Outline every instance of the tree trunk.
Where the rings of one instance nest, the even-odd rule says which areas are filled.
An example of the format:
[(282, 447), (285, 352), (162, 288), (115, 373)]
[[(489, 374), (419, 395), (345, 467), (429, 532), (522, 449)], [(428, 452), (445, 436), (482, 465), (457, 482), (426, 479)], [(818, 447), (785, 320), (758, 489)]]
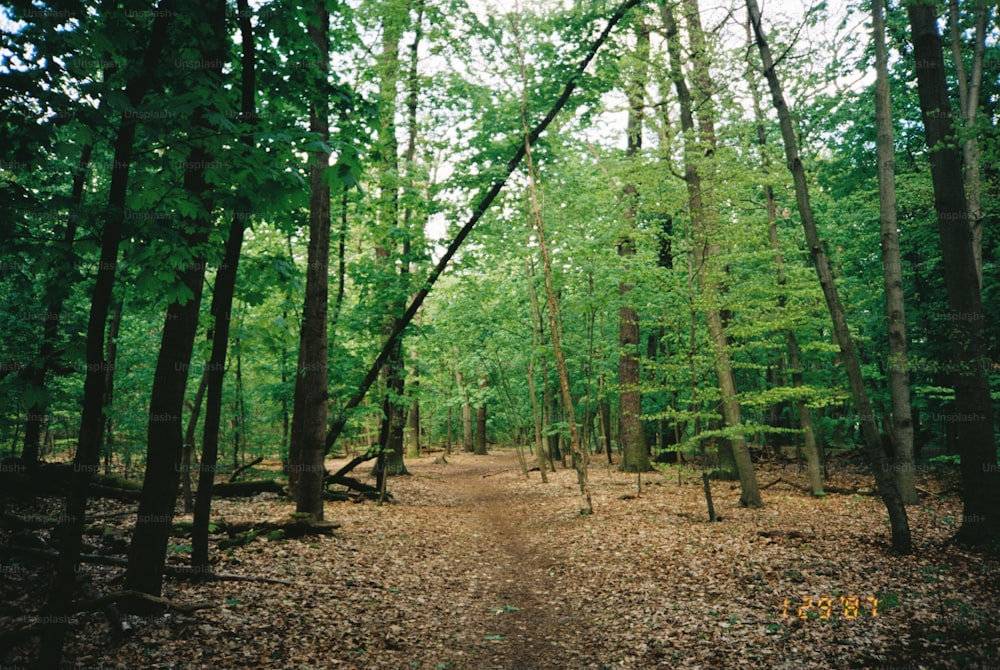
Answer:
[(536, 453), (542, 483), (548, 483), (547, 466), (547, 452), (543, 430), (543, 413), (538, 400), (534, 376), (535, 357), (540, 346), (543, 325), (536, 291), (534, 285), (534, 272), (532, 260), (530, 254), (525, 258), (527, 284), (532, 317), (532, 350), (529, 358), (528, 373), (528, 386), (531, 399)]
[(549, 326), (560, 387), (569, 430), (573, 463), (577, 476), (582, 502), (580, 513), (587, 515), (594, 513), (587, 481), (589, 452), (582, 448), (575, 418), (573, 401), (566, 363), (561, 343), (562, 331), (560, 308), (552, 278), (552, 263), (545, 235), (544, 226), (536, 182), (536, 171), (533, 160), (531, 135), (527, 120), (527, 105), (529, 81), (516, 23), (514, 27), (515, 47), (518, 54), (522, 84), (521, 112), (522, 126), (525, 134), (524, 141), (525, 163), (527, 173), (531, 213), (537, 236), (537, 243), (542, 262), (543, 275), (548, 306)]
[(462, 451), (469, 453), (474, 451), (473, 435), (472, 410), (468, 390), (465, 385), (464, 378), (460, 370), (456, 369), (455, 375), (456, 379), (456, 385), (462, 398), (461, 417), (463, 430), (462, 433)]
[[(800, 427), (803, 432), (803, 449), (805, 457), (808, 483), (811, 493), (815, 496), (821, 496), (824, 492), (819, 449), (816, 440), (812, 413), (805, 401), (800, 398), (795, 401)], [(779, 308), (784, 309), (787, 302), (787, 296), (783, 288), (786, 283), (783, 257), (778, 236), (776, 203), (772, 183), (766, 183), (764, 187), (765, 193), (770, 247), (775, 252), (775, 263), (780, 292), (778, 299)], [(752, 66), (748, 63), (747, 77), (752, 96), (758, 143), (762, 149), (761, 155), (766, 174), (770, 174), (770, 162), (762, 148), (766, 145), (767, 139), (758, 81)], [(794, 330), (790, 329), (785, 332), (788, 361), (788, 371), (791, 377), (793, 389), (801, 389), (804, 384), (799, 346)], [(748, 43), (752, 46), (752, 29), (748, 20), (746, 27)]]
[(201, 377), (191, 409), (185, 432), (181, 464), (181, 485), (184, 513), (188, 514), (194, 512), (194, 501), (190, 473), (196, 447), (195, 441), (197, 424), (200, 416), (204, 396), (207, 384), (207, 367)]
[(907, 9), (911, 26), (919, 96), (930, 160), (945, 280), (950, 310), (948, 315), (952, 328), (955, 397), (953, 421), (948, 422), (956, 429), (964, 493), (963, 521), (958, 534), (959, 540), (974, 545), (987, 544), (1000, 538), (1000, 490), (994, 430), (994, 418), (988, 374), (989, 361), (983, 329), (984, 313), (974, 259), (972, 234), (968, 224), (969, 214), (962, 184), (962, 159), (956, 146), (956, 131), (952, 119), (943, 64), (943, 53), (934, 5), (914, 1)]
[[(182, 417), (189, 369), (198, 325), (205, 270), (205, 248), (213, 223), (213, 205), (203, 169), (214, 158), (204, 146), (195, 143), (189, 155), (190, 161), (184, 173), (184, 190), (200, 203), (201, 211), (187, 221), (182, 238), (193, 259), (177, 275), (192, 297), (182, 304), (177, 300), (168, 305), (151, 392), (147, 440), (146, 469), (125, 579), (126, 588), (156, 596), (161, 596), (164, 563), (177, 498), (183, 440)], [(201, 36), (205, 61), (214, 65), (207, 72), (219, 77), (226, 56), (225, 3), (221, 0), (214, 0), (210, 4), (198, 5), (202, 13), (198, 18), (206, 33)], [(191, 126), (205, 131), (214, 131), (205, 118), (213, 110), (199, 106), (193, 113)]]
[(872, 0), (873, 32), (876, 60), (876, 87), (875, 102), (877, 137), (877, 167), (879, 186), (881, 243), (888, 339), (888, 378), (892, 410), (892, 423), (894, 452), (892, 465), (903, 504), (911, 505), (919, 502), (915, 485), (915, 467), (913, 451), (913, 428), (911, 408), (903, 284), (897, 224), (892, 116), (883, 8), (880, 0)]
[(797, 142), (789, 111), (775, 70), (772, 56), (761, 25), (761, 19), (756, 0), (747, 0), (747, 8), (760, 54), (764, 72), (778, 113), (787, 162), (793, 177), (797, 204), (807, 243), (830, 313), (842, 360), (858, 412), (867, 453), (874, 472), (877, 486), (890, 519), (892, 548), (900, 554), (909, 554), (912, 549), (911, 537), (905, 508), (900, 497), (895, 479), (885, 468), (886, 458), (869, 398), (864, 386), (859, 363), (824, 246), (820, 240), (810, 202), (804, 168), (798, 154)]
[(981, 201), (980, 151), (976, 126), (976, 118), (978, 110), (985, 48), (986, 27), (993, 8), (987, 8), (983, 0), (977, 0), (975, 4), (975, 41), (973, 52), (971, 81), (967, 79), (961, 47), (960, 11), (957, 0), (948, 0), (952, 55), (959, 87), (959, 100), (964, 129), (968, 134), (963, 146), (964, 179), (975, 267), (980, 289), (983, 285), (982, 266), (983, 213)]
[[(323, 521), (323, 492), (324, 463), (326, 451), (325, 436), (328, 412), (328, 337), (327, 332), (330, 226), (330, 189), (327, 173), (330, 155), (324, 148), (310, 153), (310, 208), (305, 301), (303, 311), (290, 444), (290, 480), (293, 473), (296, 477), (296, 512), (309, 514), (314, 521)], [(329, 103), (325, 90), (329, 69), (329, 15), (324, 2), (316, 2), (307, 29), (314, 48), (313, 60), (317, 82), (310, 103), (309, 131), (325, 144), (329, 141)]]
[[(108, 330), (106, 349), (106, 358), (104, 394), (102, 402), (105, 419), (105, 438), (103, 446), (106, 474), (110, 474), (110, 463), (114, 453), (115, 432), (112, 416), (114, 388), (114, 375), (117, 364), (117, 344), (122, 318), (124, 303), (124, 299), (120, 299), (115, 302)], [(126, 466), (124, 476), (128, 479), (129, 471), (127, 466), (130, 462), (131, 449), (127, 447), (126, 458), (125, 456)]]
[[(687, 186), (693, 234), (693, 257), (695, 277), (706, 305), (705, 316), (713, 349), (714, 365), (720, 391), (722, 412), (725, 425), (736, 431), (720, 447), (720, 465), (724, 464), (722, 451), (730, 448), (741, 486), (740, 504), (749, 507), (761, 507), (762, 501), (753, 466), (742, 430), (741, 409), (737, 399), (737, 391), (731, 356), (719, 308), (718, 286), (712, 274), (711, 258), (718, 253), (716, 216), (703, 185), (703, 169), (711, 170), (711, 159), (716, 144), (707, 58), (696, 1), (685, 1), (685, 13), (691, 44), (695, 96), (688, 89), (681, 66), (681, 48), (677, 27), (670, 6), (661, 5), (661, 12), (667, 36), (671, 73), (680, 103), (682, 128), (684, 132), (685, 180)], [(695, 139), (693, 106), (696, 101), (699, 109), (699, 138)]]
[[(38, 665), (43, 668), (57, 668), (62, 654), (83, 534), (90, 476), (97, 471), (104, 424), (103, 404), (106, 380), (105, 331), (112, 295), (124, 220), (131, 156), (138, 120), (123, 111), (115, 140), (106, 218), (101, 236), (101, 252), (95, 284), (92, 292), (86, 339), (86, 371), (80, 429), (71, 487), (65, 505), (66, 522), (62, 528), (59, 560), (46, 609), (48, 620), (42, 633)], [(133, 109), (139, 105), (156, 79), (156, 73), (167, 39), (167, 29), (174, 14), (171, 0), (162, 0), (158, 4), (143, 60), (138, 72), (125, 86), (125, 97)]]
[[(634, 287), (623, 280), (619, 285), (620, 306), (619, 311), (619, 380), (620, 394), (619, 439), (623, 455), (621, 466), (622, 471), (645, 472), (651, 469), (648, 447), (642, 429), (642, 403), (640, 387), (639, 338), (639, 319), (637, 311), (628, 301), (628, 295)], [(634, 158), (641, 149), (646, 84), (648, 79), (650, 30), (643, 22), (636, 26), (636, 40), (635, 63), (630, 81), (625, 84), (629, 107), (626, 132), (626, 159)], [(636, 249), (632, 233), (636, 225), (636, 208), (638, 193), (634, 183), (624, 185), (623, 236), (618, 242), (618, 254), (623, 262), (623, 273), (629, 273), (629, 258), (635, 257)]]
[(476, 428), (474, 449), (474, 453), (478, 455), (487, 455), (487, 406), (485, 396), (485, 392), (488, 387), (487, 381), (485, 377), (480, 377), (480, 382), (479, 387), (481, 392), (479, 404), (476, 409)]
[[(192, 531), (192, 565), (205, 574), (209, 568), (209, 548), (208, 541), (211, 506), (215, 474), (217, 470), (223, 387), (233, 303), (244, 232), (249, 222), (249, 200), (244, 188), (244, 196), (231, 221), (223, 261), (216, 274), (211, 311), (213, 326), (210, 332), (212, 349), (203, 380), (207, 390), (207, 397), (202, 444), (202, 453)], [(238, 0), (238, 19), (241, 36), (241, 121), (252, 129), (256, 122), (255, 43), (248, 0)], [(253, 145), (252, 131), (248, 131), (241, 140), (249, 146)]]

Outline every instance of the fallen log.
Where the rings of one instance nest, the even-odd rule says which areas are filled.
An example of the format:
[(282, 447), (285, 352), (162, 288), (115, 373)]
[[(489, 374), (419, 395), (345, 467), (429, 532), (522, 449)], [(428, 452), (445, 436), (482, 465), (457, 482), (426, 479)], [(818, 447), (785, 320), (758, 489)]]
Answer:
[(279, 482), (275, 480), (249, 480), (251, 481), (218, 483), (213, 486), (213, 497), (224, 498), (245, 497), (249, 497), (263, 493), (272, 493), (285, 494), (284, 486)]

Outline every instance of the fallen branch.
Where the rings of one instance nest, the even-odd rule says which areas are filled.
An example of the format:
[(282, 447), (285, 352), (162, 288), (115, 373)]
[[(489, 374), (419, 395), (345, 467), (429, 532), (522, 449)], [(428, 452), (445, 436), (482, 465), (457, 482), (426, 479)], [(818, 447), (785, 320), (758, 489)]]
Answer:
[(230, 476), (228, 483), (233, 483), (237, 481), (238, 476), (250, 468), (262, 462), (263, 460), (263, 456), (259, 456), (250, 462), (240, 466), (235, 469)]
[(810, 494), (810, 490), (807, 487), (796, 484), (779, 477), (773, 481), (761, 487), (761, 491), (767, 489), (777, 484), (782, 483), (786, 485), (803, 491)]
[(174, 611), (189, 614), (202, 609), (215, 608), (217, 604), (206, 602), (180, 603), (170, 599), (133, 590), (117, 591), (90, 600), (76, 602), (71, 605), (71, 611), (80, 612), (101, 609), (110, 604), (131, 603), (140, 602), (146, 604), (158, 605), (169, 611)]
[[(293, 586), (293, 582), (274, 578), (249, 576), (224, 573), (205, 572), (189, 566), (164, 565), (164, 575), (182, 578), (197, 578), (209, 581), (231, 581), (254, 582)], [(26, 557), (48, 562), (56, 562), (59, 557), (58, 552), (31, 548), (6, 545), (0, 545), (0, 555)], [(127, 567), (128, 563), (126, 558), (93, 554), (81, 554), (78, 562), (116, 567)]]

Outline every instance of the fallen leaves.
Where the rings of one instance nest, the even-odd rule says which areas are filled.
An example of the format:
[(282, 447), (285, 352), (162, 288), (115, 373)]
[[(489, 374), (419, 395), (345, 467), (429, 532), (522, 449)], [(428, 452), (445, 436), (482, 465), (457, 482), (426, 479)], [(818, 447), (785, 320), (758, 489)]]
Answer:
[[(595, 515), (580, 517), (574, 471), (559, 470), (547, 485), (522, 477), (512, 452), (483, 457), (455, 453), (445, 465), (427, 457), (407, 462), (414, 475), (390, 480), (395, 503), (327, 503), (326, 516), (342, 524), (333, 535), (268, 540), (265, 534), (217, 556), (219, 571), (285, 583), (167, 581), (164, 596), (178, 602), (212, 602), (210, 609), (131, 621), (135, 633), (115, 647), (99, 614), (78, 614), (66, 652), (80, 666), (167, 668), (616, 668), (831, 668), (897, 666), (952, 668), (998, 665), (1000, 569), (996, 560), (949, 543), (955, 528), (940, 520), (960, 516), (960, 501), (929, 496), (909, 513), (917, 544), (914, 556), (892, 557), (878, 500), (853, 494), (813, 498), (791, 487), (774, 487), (758, 511), (738, 507), (738, 490), (727, 483), (713, 482), (716, 508), (726, 521), (706, 524), (701, 479), (676, 471), (646, 475), (642, 494), (629, 499), (636, 476), (594, 466), (590, 476)], [(36, 616), (47, 578), (43, 569), (5, 559), (0, 588), (4, 594), (0, 626), (17, 628)], [(270, 495), (248, 500), (219, 502), (215, 511), (228, 524), (280, 523), (294, 507)], [(824, 616), (818, 600), (843, 598), (879, 598), (878, 616)], [(120, 567), (87, 565), (80, 569), (103, 591), (111, 591)], [(23, 643), (0, 662), (26, 665), (33, 649)], [(96, 514), (120, 516), (121, 503), (100, 501)], [(856, 488), (864, 479), (844, 477), (837, 485)]]

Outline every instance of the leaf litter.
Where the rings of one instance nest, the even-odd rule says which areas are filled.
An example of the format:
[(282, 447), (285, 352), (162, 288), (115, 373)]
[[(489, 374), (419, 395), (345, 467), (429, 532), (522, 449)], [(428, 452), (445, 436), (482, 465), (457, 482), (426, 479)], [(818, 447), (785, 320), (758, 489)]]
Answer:
[[(115, 643), (101, 613), (76, 615), (65, 654), (67, 668), (421, 668), (428, 669), (861, 668), (979, 668), (1000, 666), (1000, 565), (996, 557), (951, 543), (962, 508), (959, 498), (946, 494), (950, 483), (924, 473), (922, 504), (908, 508), (915, 541), (913, 556), (891, 556), (883, 507), (873, 495), (832, 494), (816, 499), (790, 486), (765, 490), (765, 508), (754, 510), (739, 507), (736, 483), (712, 482), (716, 511), (724, 520), (708, 523), (700, 472), (681, 467), (645, 474), (642, 492), (636, 495), (636, 476), (592, 462), (590, 478), (595, 515), (581, 518), (575, 472), (560, 468), (544, 486), (535, 472), (525, 479), (511, 450), (495, 450), (490, 457), (454, 453), (444, 465), (428, 457), (407, 460), (413, 476), (391, 478), (392, 504), (327, 502), (325, 516), (343, 525), (334, 535), (275, 541), (261, 536), (248, 545), (216, 553), (217, 571), (285, 580), (291, 584), (166, 580), (163, 595), (179, 602), (209, 601), (217, 606), (193, 613), (130, 619), (133, 634)], [(0, 591), (8, 604), (0, 613), (0, 630), (15, 630), (36, 618), (48, 579), (45, 568), (1, 572)], [(264, 494), (253, 499), (216, 501), (212, 515), (230, 522), (277, 520), (294, 511), (294, 503)], [(122, 568), (84, 565), (81, 570), (99, 590), (116, 590)], [(847, 490), (870, 491), (870, 480), (847, 468), (834, 471), (830, 483)], [(22, 643), (0, 659), (4, 666), (28, 666), (35, 645)], [(98, 500), (90, 512), (131, 522), (122, 504)], [(781, 475), (779, 466), (759, 465), (759, 480)], [(188, 557), (183, 550), (170, 553), (169, 563), (182, 565)]]

